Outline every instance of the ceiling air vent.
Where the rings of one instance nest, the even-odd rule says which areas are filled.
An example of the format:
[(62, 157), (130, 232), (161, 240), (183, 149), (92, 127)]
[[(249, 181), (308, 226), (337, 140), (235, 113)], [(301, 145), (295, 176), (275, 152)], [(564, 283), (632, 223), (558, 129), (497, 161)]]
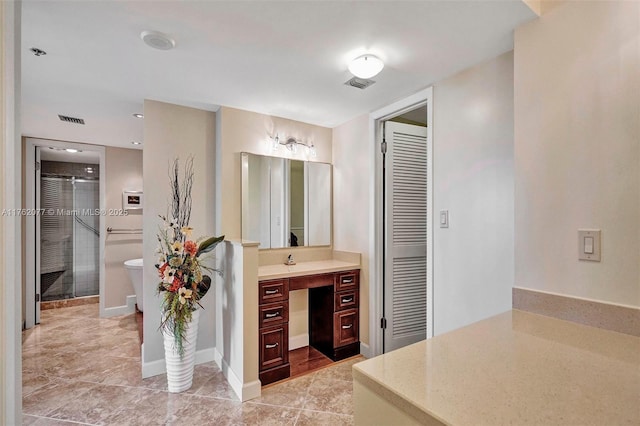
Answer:
[(344, 83), (345, 85), (353, 87), (360, 89), (364, 89), (375, 83), (375, 81), (368, 79), (364, 79), (356, 77), (351, 78), (351, 79)]
[(71, 123), (84, 125), (85, 123), (84, 119), (72, 117), (68, 116), (58, 115), (59, 119), (62, 121)]

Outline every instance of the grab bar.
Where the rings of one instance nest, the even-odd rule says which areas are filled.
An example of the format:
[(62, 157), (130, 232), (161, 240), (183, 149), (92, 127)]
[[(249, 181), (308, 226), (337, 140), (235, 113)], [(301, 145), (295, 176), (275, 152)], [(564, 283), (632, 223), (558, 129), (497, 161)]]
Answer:
[(112, 234), (142, 234), (143, 230), (141, 229), (121, 229), (109, 227), (107, 229), (107, 233)]

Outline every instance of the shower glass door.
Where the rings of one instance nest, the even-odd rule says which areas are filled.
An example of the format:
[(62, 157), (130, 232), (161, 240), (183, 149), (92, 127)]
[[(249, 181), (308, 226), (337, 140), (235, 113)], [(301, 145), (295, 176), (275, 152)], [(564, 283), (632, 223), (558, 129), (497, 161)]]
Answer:
[(51, 301), (99, 294), (99, 270), (98, 266), (99, 248), (99, 181), (72, 177), (42, 176), (40, 180), (40, 208), (47, 213), (40, 218), (40, 292), (42, 301)]

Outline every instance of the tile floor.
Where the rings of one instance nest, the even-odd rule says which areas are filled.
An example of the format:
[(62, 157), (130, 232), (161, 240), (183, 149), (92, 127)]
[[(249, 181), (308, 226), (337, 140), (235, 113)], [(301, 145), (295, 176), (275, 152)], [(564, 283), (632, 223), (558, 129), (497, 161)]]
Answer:
[(173, 424), (204, 425), (351, 425), (353, 421), (351, 366), (363, 358), (346, 360), (310, 374), (263, 388), (262, 397), (256, 400), (240, 403), (214, 362), (196, 366), (193, 388), (183, 394), (171, 394), (166, 391), (166, 377), (162, 375), (142, 380), (140, 372), (140, 349), (134, 315), (103, 319), (98, 318), (98, 304), (42, 311), (42, 324), (23, 333), (23, 421), (25, 425), (169, 425)]

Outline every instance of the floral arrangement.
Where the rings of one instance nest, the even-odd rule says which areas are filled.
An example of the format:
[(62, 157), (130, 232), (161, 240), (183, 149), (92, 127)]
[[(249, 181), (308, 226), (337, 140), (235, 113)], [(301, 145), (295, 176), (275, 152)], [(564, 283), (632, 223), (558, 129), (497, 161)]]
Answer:
[(193, 230), (188, 224), (190, 219), (192, 202), (191, 193), (193, 182), (193, 158), (188, 158), (186, 165), (183, 180), (179, 180), (179, 164), (176, 158), (169, 172), (172, 192), (170, 210), (171, 218), (160, 216), (163, 222), (158, 234), (158, 262), (156, 266), (160, 280), (157, 291), (163, 295), (161, 329), (175, 337), (175, 348), (182, 357), (184, 353), (183, 347), (186, 329), (192, 318), (192, 312), (201, 307), (199, 302), (211, 287), (211, 278), (203, 272), (221, 272), (217, 269), (206, 266), (203, 262), (203, 255), (210, 252), (223, 240), (225, 236), (202, 238), (195, 240), (191, 238)]

